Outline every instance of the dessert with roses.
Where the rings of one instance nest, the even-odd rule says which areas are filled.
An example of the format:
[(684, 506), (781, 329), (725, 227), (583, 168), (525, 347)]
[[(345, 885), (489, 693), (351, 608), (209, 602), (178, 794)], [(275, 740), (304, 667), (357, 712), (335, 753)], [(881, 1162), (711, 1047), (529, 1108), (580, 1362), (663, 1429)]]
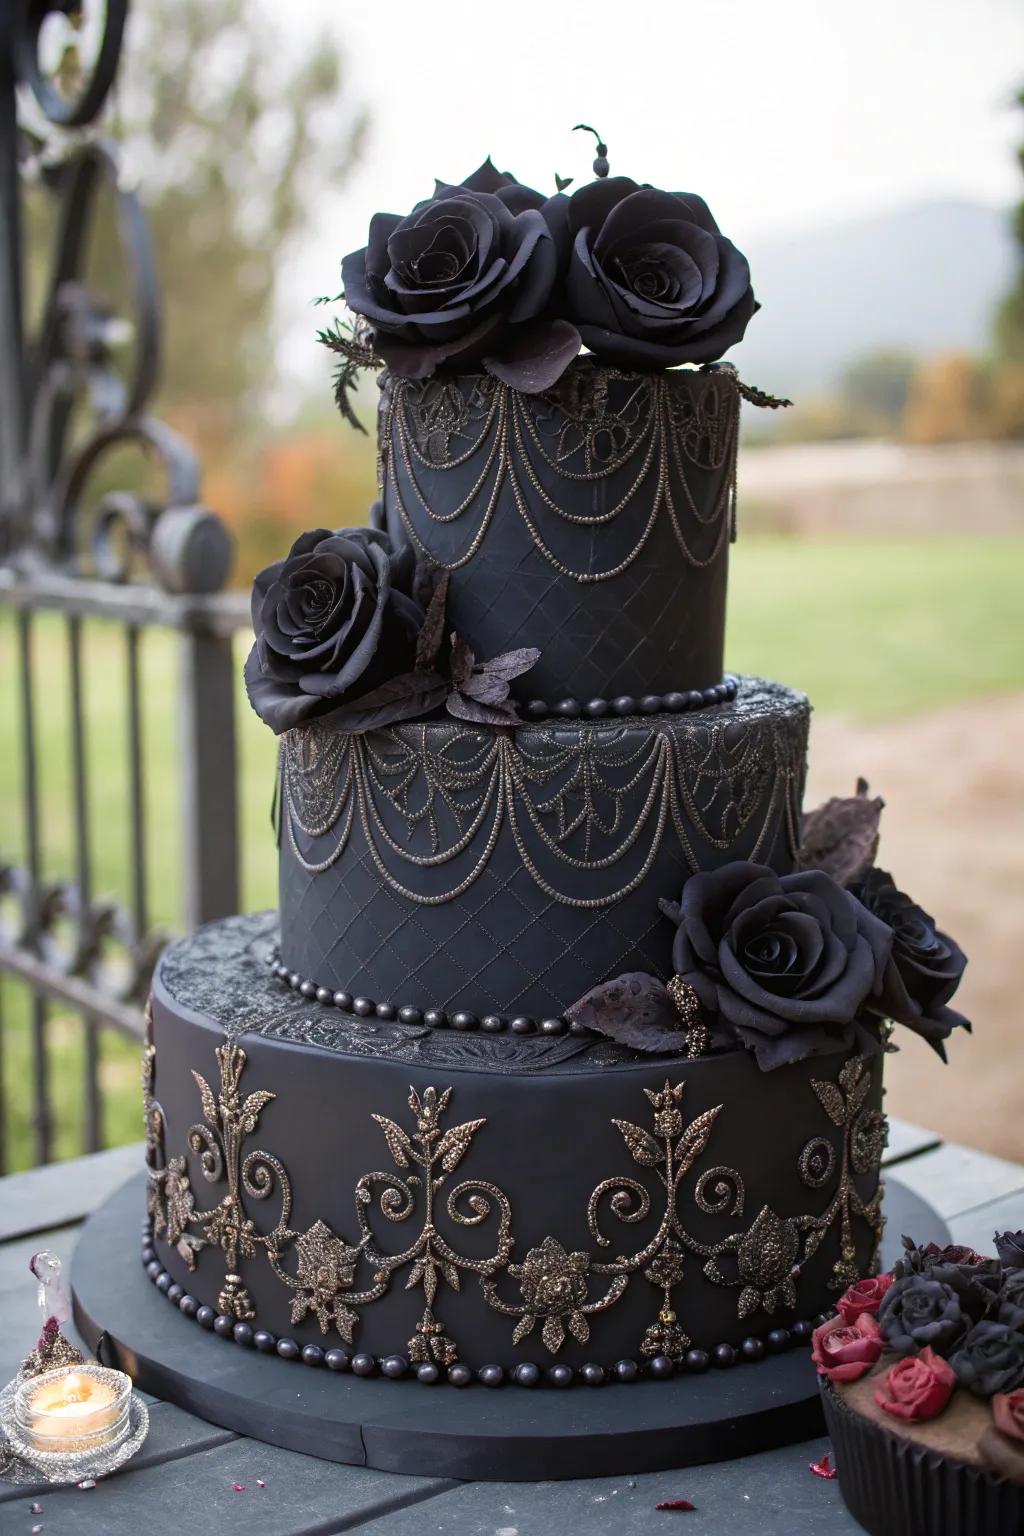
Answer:
[(838, 1315), (815, 1330), (812, 1349), (842, 1489), (858, 1519), (870, 1529), (925, 1529), (923, 1511), (949, 1502), (948, 1530), (979, 1535), (1004, 1528), (1007, 1507), (1024, 1514), (1024, 1313), (1018, 1309), (1020, 1267), (1021, 1232), (995, 1233), (992, 1257), (961, 1246), (918, 1245), (903, 1237), (904, 1253), (891, 1272), (853, 1286), (837, 1301)]

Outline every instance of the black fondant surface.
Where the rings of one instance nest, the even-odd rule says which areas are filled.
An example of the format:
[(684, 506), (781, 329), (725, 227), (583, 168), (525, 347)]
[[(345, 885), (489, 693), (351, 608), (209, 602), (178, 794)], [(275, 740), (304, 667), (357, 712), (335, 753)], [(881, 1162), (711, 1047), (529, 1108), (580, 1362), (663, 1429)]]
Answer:
[[(79, 1236), (72, 1267), (75, 1321), (87, 1343), (111, 1362), (131, 1371), (139, 1387), (227, 1428), (314, 1456), (387, 1470), (462, 1478), (530, 1480), (633, 1473), (730, 1458), (818, 1434), (821, 1424), (816, 1378), (805, 1348), (766, 1358), (758, 1364), (674, 1379), (572, 1391), (468, 1388), (464, 1391), (312, 1370), (224, 1342), (183, 1316), (150, 1283), (136, 1257), (144, 1180), (133, 1179), (94, 1213)], [(894, 1260), (901, 1230), (941, 1243), (949, 1237), (934, 1211), (892, 1179), (885, 1198), (889, 1224), (885, 1264)]]
[[(261, 1242), (269, 1233), (280, 1265), (295, 1279), (304, 1235), (319, 1221), (361, 1254), (351, 1259), (353, 1274), (328, 1299), (354, 1308), (354, 1347), (378, 1355), (408, 1352), (426, 1303), (422, 1272), (414, 1273), (428, 1219), (441, 1245), (434, 1310), (462, 1358), (472, 1366), (637, 1359), (671, 1289), (671, 1307), (693, 1345), (712, 1347), (818, 1314), (829, 1305), (848, 1196), (850, 1265), (866, 1272), (874, 1247), (873, 1227), (859, 1209), (876, 1192), (882, 1061), (840, 1081), (844, 1057), (832, 1056), (763, 1074), (742, 1050), (706, 1059), (642, 1058), (603, 1042), (464, 1037), (349, 1019), (281, 988), (247, 949), (266, 942), (265, 918), (214, 924), (164, 957), (154, 985), (155, 1098), (159, 1136), (150, 1153), (157, 1169), (181, 1158), (168, 1187), (198, 1244), (194, 1274), (187, 1266), (189, 1244), (157, 1242), (160, 1259), (175, 1278), (202, 1302), (217, 1306), (230, 1258), (210, 1214), (237, 1195), (232, 1221), (254, 1223), (234, 1265), (256, 1312), (254, 1326), (323, 1346), (340, 1343), (329, 1308), (326, 1332), (309, 1307), (292, 1310), (300, 1290), (277, 1274)], [(554, 1336), (542, 1328), (551, 1307), (541, 1298), (529, 1303), (522, 1264), (561, 1274), (562, 1259), (530, 1260), (548, 1237), (556, 1240), (583, 1281)], [(424, 1143), (410, 1087), (423, 1105), (435, 1089), (438, 1108)], [(237, 1039), (245, 1057), (217, 1055), (227, 1035)], [(523, 1338), (512, 1334), (531, 1307), (538, 1321)], [(783, 1291), (795, 1263), (799, 1273), (792, 1305)], [(202, 1074), (214, 1097), (205, 1102), (194, 1073)], [(657, 1098), (667, 1085), (684, 1085), (672, 1100)], [(359, 1303), (384, 1274), (383, 1293)], [(816, 1252), (806, 1241), (822, 1223)]]
[(525, 397), (485, 374), (387, 382), (380, 423), (386, 523), (393, 538), (410, 542), (452, 572), (447, 619), (482, 657), (524, 645), (540, 648), (540, 661), (512, 686), (519, 699), (639, 695), (705, 687), (721, 680), (728, 546), (731, 529), (739, 398), (730, 374), (686, 370), (660, 375), (626, 374), (585, 359), (573, 364), (554, 391)]
[(809, 710), (805, 696), (779, 685), (744, 677), (734, 700), (688, 714), (524, 725), (512, 731), (446, 721), (405, 725), (361, 738), (304, 727), (285, 736), (282, 758), (280, 907), (283, 963), (320, 985), (404, 1007), (466, 1009), (477, 1015), (554, 1017), (602, 980), (636, 969), (667, 977), (672, 934), (657, 900), (676, 896), (689, 873), (740, 858), (756, 859), (783, 872), (791, 868), (805, 763)]

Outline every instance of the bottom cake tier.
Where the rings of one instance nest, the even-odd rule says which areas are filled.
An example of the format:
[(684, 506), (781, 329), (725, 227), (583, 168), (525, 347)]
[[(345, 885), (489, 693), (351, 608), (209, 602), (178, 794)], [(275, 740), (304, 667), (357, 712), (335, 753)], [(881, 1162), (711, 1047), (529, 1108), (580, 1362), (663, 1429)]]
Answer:
[(166, 952), (155, 976), (145, 1057), (150, 1275), (186, 1315), (241, 1344), (335, 1369), (450, 1380), (587, 1382), (750, 1361), (802, 1337), (848, 1284), (873, 1269), (881, 1229), (881, 1059), (838, 1054), (763, 1073), (744, 1050), (702, 1057), (642, 1056), (592, 1036), (475, 1036), (343, 1015), (282, 986), (266, 964), (276, 938), (274, 917), (267, 914), (213, 924)]

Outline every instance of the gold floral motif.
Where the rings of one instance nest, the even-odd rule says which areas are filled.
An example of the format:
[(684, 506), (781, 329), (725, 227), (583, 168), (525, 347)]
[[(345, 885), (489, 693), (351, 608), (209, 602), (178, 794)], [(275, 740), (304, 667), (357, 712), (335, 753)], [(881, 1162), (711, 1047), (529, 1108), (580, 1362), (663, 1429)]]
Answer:
[(692, 1059), (708, 1053), (711, 1045), (710, 1031), (701, 1017), (701, 1006), (699, 997), (694, 987), (678, 974), (669, 979), (666, 989), (687, 1032), (687, 1053)]
[[(673, 1291), (683, 1282), (689, 1255), (700, 1257), (708, 1281), (738, 1289), (738, 1316), (794, 1307), (801, 1268), (836, 1226), (841, 1250), (830, 1283), (840, 1289), (857, 1277), (853, 1221), (865, 1222), (878, 1242), (881, 1231), (881, 1185), (869, 1201), (860, 1196), (852, 1176), (875, 1168), (884, 1142), (885, 1119), (866, 1105), (872, 1078), (865, 1057), (845, 1062), (836, 1081), (814, 1080), (810, 1086), (842, 1138), (840, 1153), (825, 1136), (808, 1141), (798, 1161), (801, 1178), (809, 1188), (824, 1188), (839, 1171), (833, 1193), (822, 1213), (785, 1216), (764, 1205), (750, 1226), (710, 1245), (700, 1242), (686, 1228), (679, 1208), (683, 1182), (708, 1146), (723, 1106), (717, 1104), (688, 1121), (683, 1111), (684, 1081), (645, 1091), (653, 1128), (613, 1119), (632, 1160), (646, 1172), (646, 1182), (626, 1174), (599, 1182), (587, 1203), (587, 1224), (597, 1252), (568, 1248), (552, 1234), (513, 1263), (512, 1210), (505, 1193), (493, 1182), (469, 1177), (452, 1185), (452, 1177), (487, 1122), (480, 1117), (444, 1127), (453, 1089), (409, 1089), (410, 1130), (383, 1114), (373, 1113), (397, 1171), (365, 1173), (353, 1189), (359, 1237), (352, 1243), (318, 1219), (302, 1233), (289, 1227), (293, 1192), (285, 1168), (271, 1152), (245, 1149), (274, 1093), (240, 1091), (247, 1055), (234, 1040), (217, 1049), (217, 1093), (199, 1072), (193, 1072), (205, 1118), (190, 1128), (187, 1142), (206, 1182), (227, 1186), (218, 1203), (199, 1209), (184, 1156), (164, 1157), (162, 1110), (154, 1097), (155, 1067), (150, 1010), (144, 1067), (150, 1209), (155, 1228), (192, 1269), (203, 1247), (218, 1247), (226, 1265), (217, 1305), (228, 1316), (249, 1321), (257, 1312), (239, 1265), (263, 1254), (276, 1278), (293, 1292), (290, 1318), (296, 1327), (312, 1314), (324, 1335), (334, 1332), (351, 1343), (363, 1307), (381, 1298), (403, 1271), (406, 1289), (422, 1289), (425, 1308), (407, 1347), (411, 1362), (451, 1365), (460, 1353), (435, 1305), (443, 1290), (460, 1293), (464, 1274), (475, 1275), (490, 1306), (516, 1321), (511, 1341), (518, 1345), (539, 1326), (543, 1346), (556, 1355), (570, 1336), (582, 1345), (590, 1339), (591, 1318), (616, 1303), (637, 1274), (662, 1295), (639, 1346), (642, 1354), (681, 1357), (692, 1343), (673, 1305)], [(745, 1195), (739, 1171), (720, 1165), (704, 1169), (693, 1186), (693, 1203), (705, 1215), (742, 1215)], [(659, 1191), (657, 1229), (635, 1252), (602, 1257), (613, 1244), (600, 1225), (604, 1204), (619, 1223), (632, 1226), (652, 1215), (654, 1185)], [(496, 1231), (487, 1257), (468, 1257), (447, 1235), (453, 1228), (481, 1226), (496, 1217)], [(374, 1229), (375, 1213), (389, 1228), (417, 1219), (417, 1235), (395, 1252)], [(276, 1194), (280, 1213), (269, 1231), (258, 1227), (248, 1207)], [(519, 1284), (519, 1300), (506, 1299), (499, 1288), (505, 1275)]]

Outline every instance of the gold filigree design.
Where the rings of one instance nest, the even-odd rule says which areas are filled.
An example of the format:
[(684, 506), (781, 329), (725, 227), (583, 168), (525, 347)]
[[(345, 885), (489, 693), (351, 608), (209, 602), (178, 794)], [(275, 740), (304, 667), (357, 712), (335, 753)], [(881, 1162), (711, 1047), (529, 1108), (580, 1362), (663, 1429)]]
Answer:
[[(797, 1306), (796, 1283), (806, 1263), (836, 1228), (841, 1249), (829, 1283), (839, 1290), (858, 1277), (853, 1223), (865, 1222), (878, 1242), (881, 1232), (881, 1183), (871, 1199), (861, 1197), (853, 1178), (876, 1168), (884, 1142), (885, 1119), (866, 1104), (872, 1077), (865, 1057), (845, 1062), (836, 1081), (813, 1079), (811, 1088), (842, 1140), (840, 1152), (825, 1135), (808, 1141), (797, 1164), (804, 1185), (815, 1190), (837, 1182), (822, 1212), (785, 1217), (765, 1204), (749, 1227), (710, 1244), (699, 1241), (684, 1224), (679, 1203), (684, 1182), (708, 1147), (723, 1106), (718, 1104), (688, 1120), (683, 1112), (685, 1082), (667, 1079), (660, 1090), (643, 1089), (651, 1114), (650, 1128), (621, 1118), (612, 1120), (644, 1180), (625, 1173), (599, 1182), (587, 1202), (586, 1221), (596, 1251), (569, 1248), (552, 1233), (513, 1263), (512, 1205), (496, 1183), (476, 1177), (451, 1182), (487, 1121), (478, 1117), (446, 1126), (453, 1089), (409, 1089), (410, 1128), (381, 1113), (372, 1113), (397, 1171), (364, 1173), (353, 1187), (358, 1236), (352, 1243), (318, 1218), (302, 1233), (289, 1227), (292, 1187), (282, 1163), (269, 1151), (244, 1149), (276, 1095), (261, 1089), (242, 1095), (247, 1053), (234, 1041), (216, 1049), (219, 1079), (216, 1093), (199, 1071), (193, 1073), (205, 1117), (188, 1131), (188, 1145), (206, 1182), (227, 1185), (223, 1197), (209, 1209), (199, 1208), (184, 1156), (163, 1157), (163, 1113), (153, 1095), (155, 1068), (150, 1012), (144, 1066), (151, 1209), (155, 1231), (176, 1248), (191, 1270), (204, 1247), (218, 1247), (226, 1265), (217, 1307), (235, 1319), (250, 1320), (256, 1313), (241, 1267), (262, 1254), (278, 1280), (292, 1291), (291, 1320), (295, 1327), (314, 1316), (323, 1335), (334, 1333), (351, 1343), (363, 1308), (385, 1295), (401, 1272), (407, 1290), (422, 1289), (424, 1309), (407, 1348), (412, 1363), (452, 1364), (460, 1353), (436, 1307), (443, 1292), (461, 1293), (464, 1275), (475, 1276), (490, 1307), (516, 1321), (511, 1340), (517, 1346), (538, 1328), (543, 1348), (556, 1355), (570, 1336), (582, 1345), (590, 1338), (592, 1318), (616, 1304), (636, 1275), (661, 1294), (657, 1310), (640, 1343), (641, 1354), (680, 1357), (692, 1343), (672, 1301), (692, 1254), (703, 1261), (702, 1274), (712, 1284), (738, 1288), (738, 1317)], [(743, 1215), (744, 1182), (737, 1169), (717, 1164), (700, 1172), (691, 1191), (694, 1205), (706, 1216)], [(630, 1226), (655, 1218), (654, 1235), (633, 1251), (604, 1257), (613, 1242), (601, 1227), (605, 1206), (619, 1223)], [(481, 1228), (493, 1217), (497, 1227), (485, 1257), (466, 1255), (450, 1234), (454, 1228)], [(248, 1203), (265, 1201), (276, 1192), (280, 1211), (270, 1231), (257, 1227)], [(416, 1220), (416, 1235), (396, 1251), (384, 1238), (389, 1229)], [(501, 1294), (504, 1277), (519, 1284), (517, 1300)]]
[[(567, 745), (564, 729), (535, 727), (490, 735), (456, 724), (396, 727), (369, 734), (339, 734), (313, 724), (286, 732), (279, 760), (283, 832), (298, 863), (309, 873), (323, 873), (341, 858), (357, 825), (377, 873), (390, 891), (411, 902), (435, 906), (458, 899), (483, 875), (500, 835), (511, 837), (523, 868), (538, 887), (561, 905), (587, 909), (609, 906), (632, 892), (647, 875), (668, 836), (674, 836), (687, 867), (696, 872), (702, 862), (693, 840), (724, 853), (753, 835), (751, 858), (757, 858), (782, 811), (792, 841), (803, 765), (805, 721), (801, 714), (766, 714), (762, 702), (742, 700), (701, 720), (664, 716), (641, 739), (615, 723), (579, 724)], [(587, 871), (593, 895), (583, 898), (565, 891), (567, 870)], [(435, 871), (455, 863), (460, 876), (444, 887)]]
[(686, 1030), (687, 1040), (686, 1046), (688, 1057), (695, 1058), (708, 1053), (711, 1045), (710, 1031), (701, 1016), (701, 1003), (695, 988), (680, 975), (673, 975), (665, 987)]
[[(830, 1288), (841, 1291), (860, 1278), (853, 1235), (854, 1218), (864, 1221), (872, 1232), (876, 1250), (883, 1229), (881, 1180), (871, 1200), (864, 1200), (854, 1184), (853, 1173), (864, 1174), (879, 1164), (886, 1137), (885, 1116), (864, 1106), (872, 1081), (866, 1057), (856, 1057), (843, 1064), (836, 1083), (814, 1079), (811, 1086), (827, 1116), (843, 1134), (835, 1192), (822, 1213), (783, 1218), (765, 1205), (748, 1231), (728, 1236), (709, 1257), (703, 1272), (714, 1284), (739, 1286), (738, 1315), (743, 1318), (760, 1309), (770, 1314), (779, 1307), (796, 1306), (796, 1283), (806, 1263), (838, 1224), (840, 1250), (829, 1281)], [(810, 1189), (825, 1188), (835, 1176), (837, 1152), (831, 1139), (818, 1135), (805, 1144), (797, 1163), (802, 1181)], [(735, 1255), (736, 1273), (731, 1277), (724, 1274), (718, 1259), (727, 1252)]]

